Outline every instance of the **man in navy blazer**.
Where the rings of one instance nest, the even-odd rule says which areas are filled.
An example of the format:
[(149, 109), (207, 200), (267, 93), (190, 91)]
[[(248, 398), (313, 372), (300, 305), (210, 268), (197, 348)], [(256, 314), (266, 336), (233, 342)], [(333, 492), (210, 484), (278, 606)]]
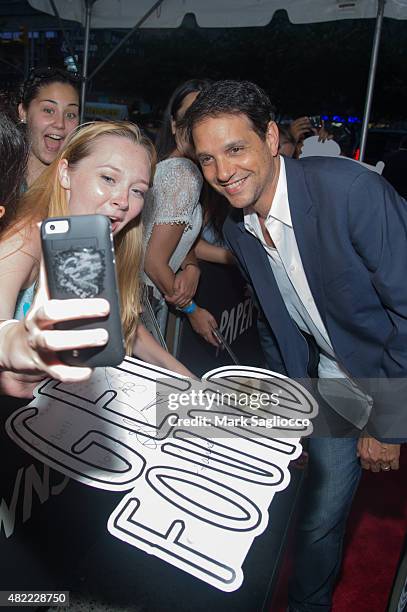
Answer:
[(309, 468), (297, 539), (296, 564), (289, 597), (291, 611), (313, 612), (330, 610), (333, 587), (340, 567), (342, 542), (347, 515), (360, 477), (361, 466), (374, 471), (398, 469), (400, 447), (397, 442), (407, 437), (406, 393), (407, 367), (407, 204), (384, 179), (351, 160), (326, 158), (284, 159), (278, 155), (278, 133), (270, 100), (260, 88), (249, 82), (219, 81), (200, 94), (185, 116), (183, 123), (188, 137), (192, 140), (205, 178), (215, 189), (229, 200), (232, 210), (224, 225), (224, 235), (253, 291), (260, 308), (261, 338), (269, 369), (300, 379), (313, 376), (320, 408), (321, 433), (309, 440)]

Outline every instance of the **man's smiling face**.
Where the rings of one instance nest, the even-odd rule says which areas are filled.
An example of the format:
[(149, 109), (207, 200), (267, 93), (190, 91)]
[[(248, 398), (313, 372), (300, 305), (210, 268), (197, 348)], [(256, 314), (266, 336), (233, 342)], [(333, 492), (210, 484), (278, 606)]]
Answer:
[(194, 125), (192, 133), (196, 154), (199, 160), (205, 178), (213, 188), (226, 197), (234, 208), (244, 208), (251, 205), (258, 213), (270, 208), (275, 190), (278, 174), (278, 132), (275, 122), (270, 122), (264, 140), (257, 134), (247, 116), (241, 113), (225, 114), (206, 117)]

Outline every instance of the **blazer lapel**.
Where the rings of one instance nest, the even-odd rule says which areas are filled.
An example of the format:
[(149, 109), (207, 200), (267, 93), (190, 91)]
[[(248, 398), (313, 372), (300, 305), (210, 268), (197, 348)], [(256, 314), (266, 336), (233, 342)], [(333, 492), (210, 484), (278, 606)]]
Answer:
[(312, 294), (325, 326), (327, 325), (322, 282), (321, 262), (319, 256), (317, 218), (315, 209), (306, 184), (302, 164), (295, 160), (285, 159), (289, 203), (292, 222), (297, 243), (306, 277)]
[(246, 263), (247, 270), (263, 310), (271, 326), (278, 343), (288, 374), (293, 377), (305, 377), (308, 359), (308, 350), (307, 345), (297, 327), (291, 318), (286, 308), (264, 249), (258, 240), (245, 230), (243, 222), (239, 222), (240, 230), (238, 240), (239, 250)]

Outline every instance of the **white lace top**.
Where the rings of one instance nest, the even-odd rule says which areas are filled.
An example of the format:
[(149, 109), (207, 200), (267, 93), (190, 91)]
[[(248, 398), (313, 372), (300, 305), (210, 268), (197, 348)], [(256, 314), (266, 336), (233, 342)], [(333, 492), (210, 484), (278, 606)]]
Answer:
[[(152, 188), (148, 191), (142, 214), (144, 228), (143, 249), (144, 255), (155, 224), (168, 224), (181, 223), (186, 225), (182, 236), (169, 261), (169, 265), (174, 272), (178, 271), (182, 262), (194, 243), (200, 231), (202, 224), (202, 210), (199, 201), (203, 180), (200, 170), (192, 161), (186, 158), (178, 158), (174, 157), (161, 161), (157, 165)], [(144, 272), (142, 276), (143, 282), (154, 287), (154, 294), (160, 298), (160, 293), (148, 276)]]

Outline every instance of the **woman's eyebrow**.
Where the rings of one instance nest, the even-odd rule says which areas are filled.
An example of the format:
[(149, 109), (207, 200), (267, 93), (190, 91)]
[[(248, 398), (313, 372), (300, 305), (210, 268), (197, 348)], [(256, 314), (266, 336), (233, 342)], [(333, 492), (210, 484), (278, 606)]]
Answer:
[[(47, 102), (57, 105), (60, 103), (58, 101), (50, 99), (40, 99), (39, 102)], [(67, 104), (67, 106), (74, 106), (78, 108), (79, 108), (79, 104), (74, 102), (70, 102), (72, 103)]]
[(121, 169), (111, 165), (112, 164), (101, 164), (96, 167), (98, 168), (108, 168), (112, 170), (117, 172), (121, 172)]
[[(98, 169), (107, 168), (116, 172), (121, 173), (121, 169), (118, 168), (109, 164), (102, 164), (97, 166)], [(135, 183), (139, 183), (144, 185), (147, 187), (149, 187), (149, 182), (141, 178), (140, 179), (136, 179)]]

